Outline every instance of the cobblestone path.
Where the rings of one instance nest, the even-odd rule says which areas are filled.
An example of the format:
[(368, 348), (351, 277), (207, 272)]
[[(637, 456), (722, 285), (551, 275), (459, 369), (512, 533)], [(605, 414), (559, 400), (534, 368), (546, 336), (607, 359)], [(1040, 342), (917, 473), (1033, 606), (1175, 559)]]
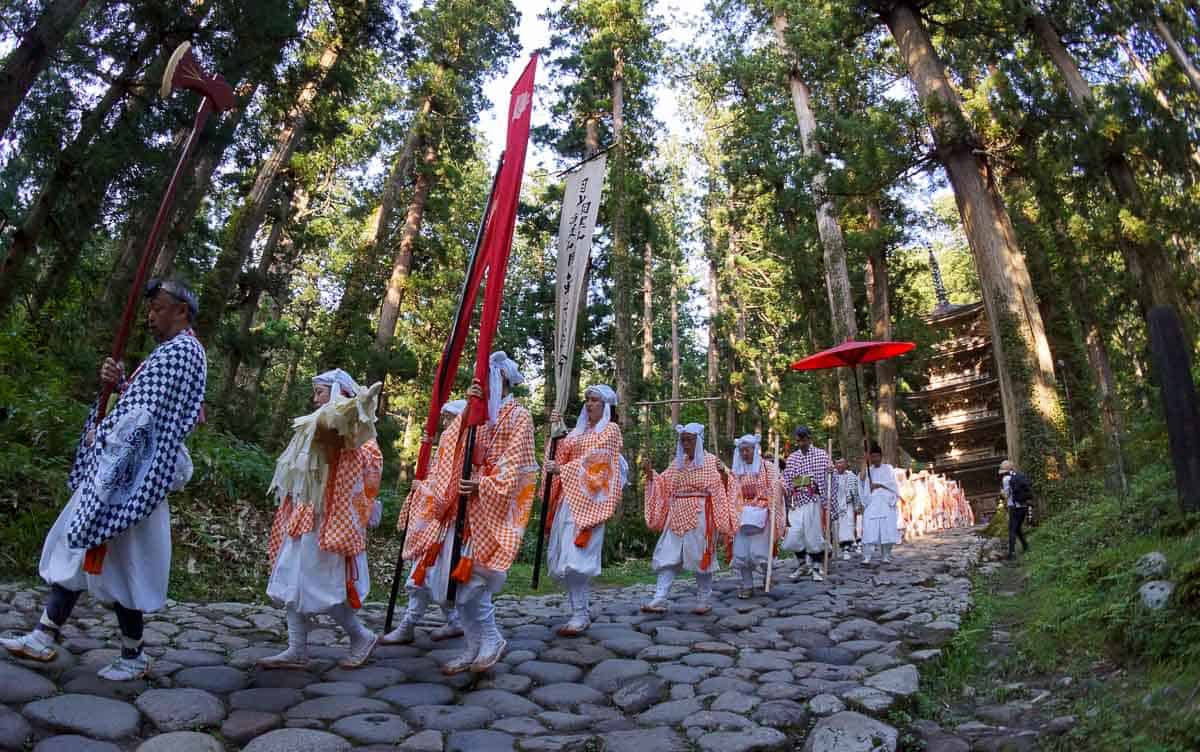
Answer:
[[(458, 750), (603, 750), (613, 752), (721, 751), (799, 749), (821, 752), (896, 749), (897, 730), (878, 719), (918, 690), (920, 665), (937, 657), (970, 604), (969, 569), (980, 559), (981, 541), (970, 531), (956, 529), (899, 546), (888, 569), (839, 561), (825, 583), (779, 578), (773, 592), (738, 601), (732, 577), (718, 575), (714, 611), (693, 616), (694, 582), (677, 582), (672, 610), (663, 616), (638, 613), (651, 588), (639, 586), (593, 593), (594, 625), (584, 638), (559, 638), (553, 631), (566, 614), (563, 593), (498, 600), (498, 616), (510, 645), (502, 662), (486, 675), (444, 677), (437, 666), (458, 652), (458, 643), (430, 643), (425, 629), (413, 646), (381, 647), (367, 666), (351, 671), (335, 666), (346, 647), (330, 621), (310, 634), (312, 662), (308, 671), (258, 671), (253, 661), (281, 649), (284, 632), (282, 611), (263, 605), (175, 603), (147, 619), (146, 643), (155, 660), (149, 680), (113, 685), (94, 674), (118, 652), (115, 616), (85, 596), (64, 632), (65, 648), (51, 665), (0, 658), (0, 749), (33, 749), (37, 752), (220, 752), (320, 752), (349, 749)], [(0, 583), (0, 632), (25, 631), (39, 618), (43, 592)], [(369, 602), (363, 610), (368, 626), (382, 631), (383, 604)]]

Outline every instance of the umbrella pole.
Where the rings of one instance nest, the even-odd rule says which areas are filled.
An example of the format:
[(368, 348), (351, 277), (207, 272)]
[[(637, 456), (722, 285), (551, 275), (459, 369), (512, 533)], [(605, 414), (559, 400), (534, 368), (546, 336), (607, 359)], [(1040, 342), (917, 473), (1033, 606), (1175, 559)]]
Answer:
[(871, 491), (871, 477), (869, 455), (869, 442), (859, 382), (857, 370), (857, 366), (851, 366), (852, 374), (854, 383), (856, 400), (858, 404), (860, 413), (860, 423), (863, 434), (864, 448), (864, 457), (868, 482), (868, 496)]

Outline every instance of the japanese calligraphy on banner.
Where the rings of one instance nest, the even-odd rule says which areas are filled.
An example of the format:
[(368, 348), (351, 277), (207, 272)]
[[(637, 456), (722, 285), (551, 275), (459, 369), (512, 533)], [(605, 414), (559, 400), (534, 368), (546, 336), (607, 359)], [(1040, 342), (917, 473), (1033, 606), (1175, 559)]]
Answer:
[(558, 237), (556, 273), (557, 284), (556, 293), (555, 361), (554, 365), (556, 388), (555, 408), (560, 414), (565, 411), (570, 394), (571, 372), (575, 347), (578, 312), (586, 297), (586, 273), (593, 235), (598, 216), (607, 155), (601, 154), (570, 174), (567, 179)]

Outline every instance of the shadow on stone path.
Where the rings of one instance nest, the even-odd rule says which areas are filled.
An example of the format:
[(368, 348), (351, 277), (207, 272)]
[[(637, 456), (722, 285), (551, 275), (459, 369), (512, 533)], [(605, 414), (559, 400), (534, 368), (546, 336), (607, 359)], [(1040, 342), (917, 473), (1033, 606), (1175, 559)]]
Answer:
[[(0, 749), (23, 749), (31, 738), (36, 752), (220, 752), (320, 752), (349, 749), (456, 750), (603, 750), (607, 752), (738, 751), (800, 748), (813, 752), (895, 750), (898, 730), (876, 719), (917, 691), (920, 663), (936, 658), (970, 604), (969, 570), (978, 559), (981, 543), (971, 530), (952, 530), (897, 547), (890, 569), (839, 561), (825, 583), (779, 579), (771, 594), (738, 601), (731, 576), (717, 576), (715, 609), (704, 617), (690, 614), (695, 585), (677, 584), (670, 614), (644, 615), (637, 610), (650, 593), (648, 585), (593, 593), (593, 626), (585, 638), (559, 638), (553, 631), (566, 613), (563, 594), (498, 599), (498, 616), (510, 645), (502, 662), (486, 675), (443, 677), (438, 664), (458, 652), (459, 643), (432, 643), (423, 629), (416, 645), (380, 648), (369, 665), (354, 671), (335, 667), (346, 648), (330, 621), (310, 634), (312, 661), (308, 671), (258, 671), (254, 659), (279, 651), (285, 630), (280, 609), (234, 603), (174, 604), (147, 619), (146, 644), (155, 659), (150, 680), (112, 685), (94, 674), (117, 653), (116, 617), (85, 597), (64, 632), (65, 648), (52, 665), (0, 659)], [(0, 584), (0, 630), (25, 631), (39, 618), (43, 592)], [(363, 618), (377, 631), (382, 629), (383, 604), (368, 603)]]

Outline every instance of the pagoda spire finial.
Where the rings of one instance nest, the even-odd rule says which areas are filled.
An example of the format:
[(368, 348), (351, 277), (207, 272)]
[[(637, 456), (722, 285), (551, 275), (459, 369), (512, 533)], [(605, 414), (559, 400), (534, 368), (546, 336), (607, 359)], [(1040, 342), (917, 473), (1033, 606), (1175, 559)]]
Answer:
[(932, 276), (937, 303), (935, 310), (939, 310), (947, 308), (951, 305), (947, 294), (938, 262), (932, 246), (929, 246), (929, 263)]

